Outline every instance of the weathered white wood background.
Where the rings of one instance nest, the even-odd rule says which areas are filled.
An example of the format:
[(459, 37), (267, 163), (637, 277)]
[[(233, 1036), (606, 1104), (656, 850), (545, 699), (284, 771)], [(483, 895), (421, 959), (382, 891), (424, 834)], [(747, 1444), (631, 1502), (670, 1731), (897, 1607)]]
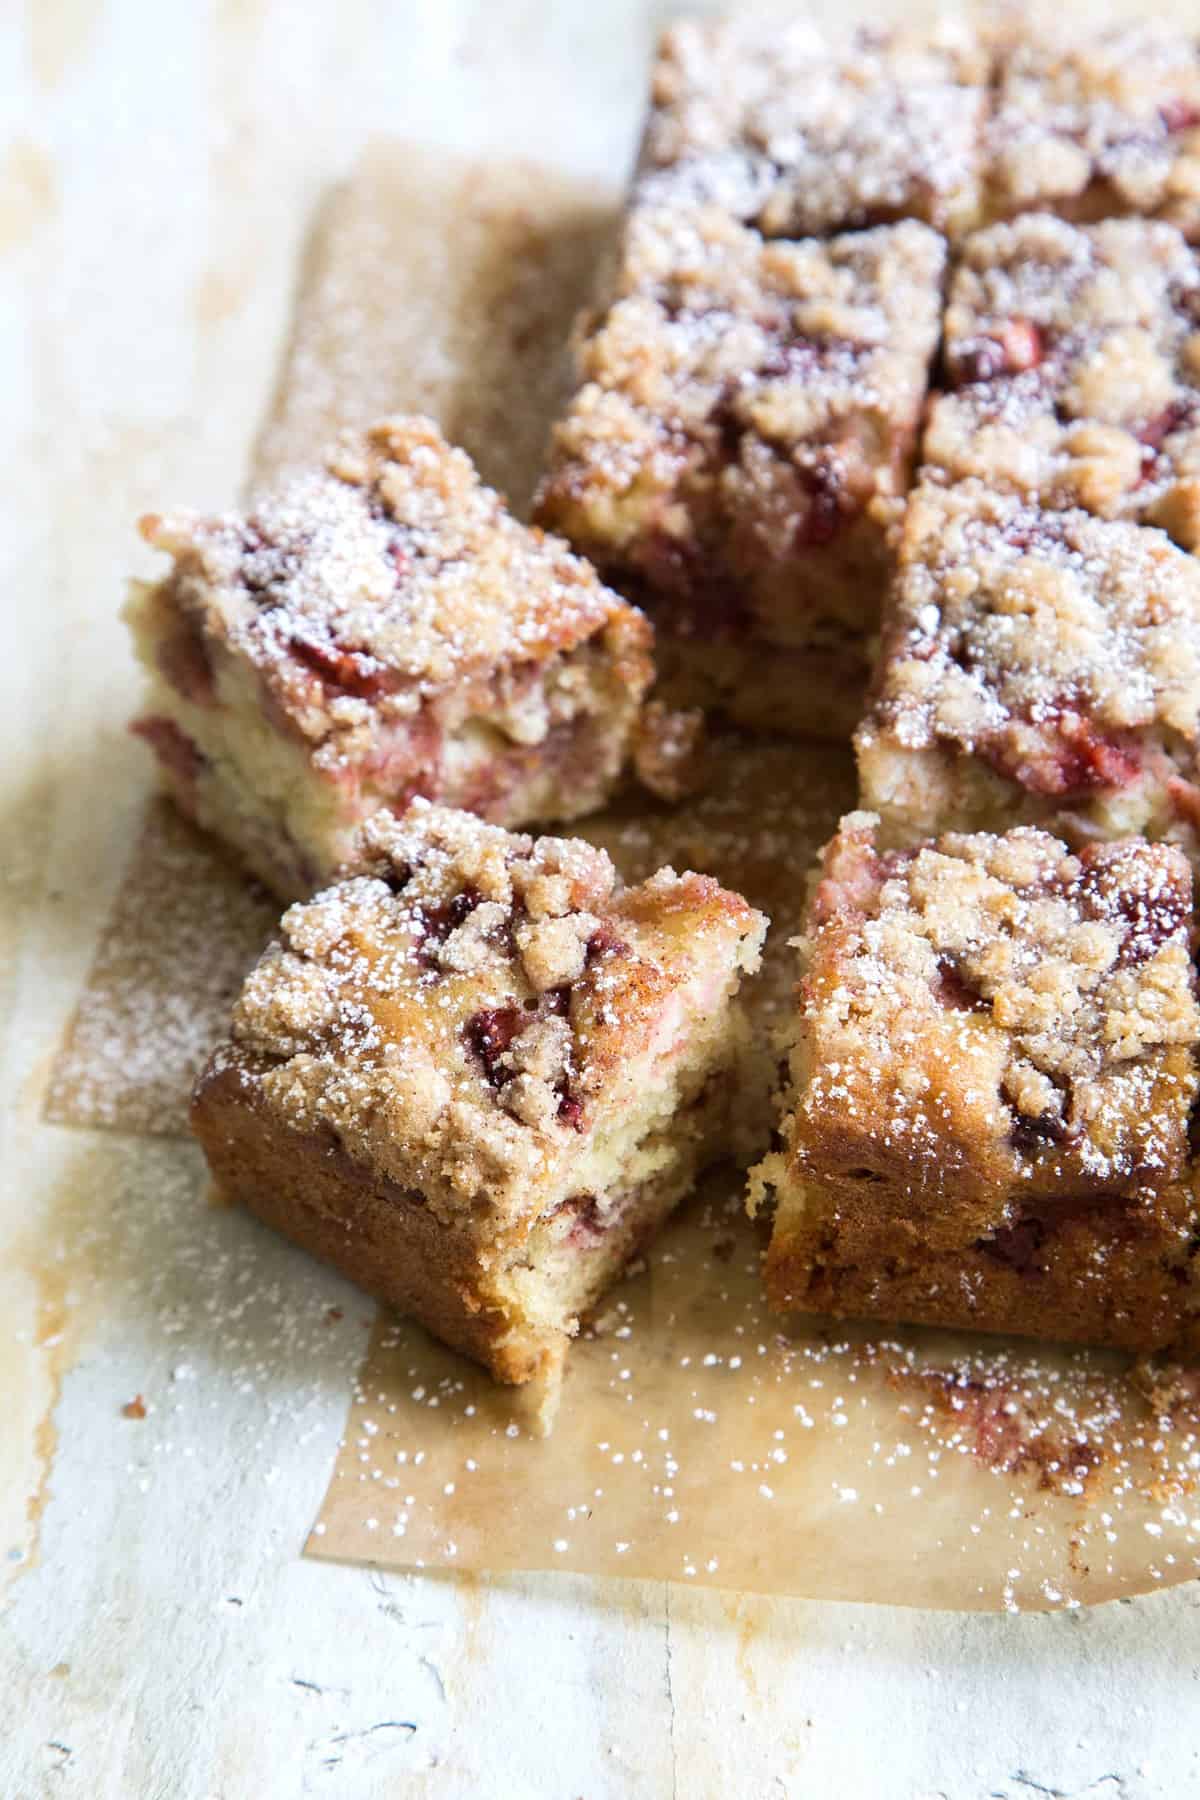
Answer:
[[(489, 1584), (398, 1578), (300, 1561), (298, 1551), (324, 1487), (370, 1310), (339, 1282), (232, 1215), (203, 1208), (198, 1160), (187, 1145), (56, 1131), (38, 1123), (41, 1083), (133, 835), (146, 769), (121, 730), (136, 684), (114, 614), (123, 576), (139, 564), (130, 521), (162, 501), (226, 502), (234, 494), (273, 379), (301, 242), (314, 204), (371, 131), (560, 160), (584, 174), (611, 174), (630, 153), (650, 35), (667, 7), (630, 0), (0, 0), (0, 621), (0, 872), (2, 1167), (0, 1229), (0, 1800), (56, 1795), (271, 1800), (280, 1795), (533, 1797), (726, 1796), (1171, 1799), (1200, 1791), (1200, 1596), (1195, 1587), (1085, 1615), (1014, 1619), (925, 1615), (543, 1577)], [(146, 1419), (120, 1413), (140, 1393)]]

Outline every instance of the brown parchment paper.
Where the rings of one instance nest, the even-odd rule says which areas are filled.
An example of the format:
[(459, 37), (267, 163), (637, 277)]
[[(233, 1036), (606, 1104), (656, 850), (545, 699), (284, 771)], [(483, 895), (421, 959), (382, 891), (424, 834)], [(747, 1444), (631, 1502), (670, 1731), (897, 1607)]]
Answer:
[(245, 974), (269, 938), (279, 910), (264, 890), (244, 880), (209, 842), (162, 799), (151, 804), (131, 862), (98, 946), (84, 990), (52, 1068), (44, 1109), (51, 1122), (155, 1134), (181, 1134), (187, 1130), (187, 1105), (192, 1085), (208, 1053), (228, 1031), (229, 1013)]
[(343, 423), (365, 421), (395, 409), (430, 413), (472, 455), (485, 479), (524, 512), (544, 461), (546, 432), (569, 386), (568, 338), (575, 315), (589, 298), (599, 258), (613, 236), (619, 203), (616, 189), (583, 182), (543, 166), (510, 160), (467, 160), (417, 145), (385, 141), (368, 148), (351, 179), (331, 195), (313, 229), (293, 331), (274, 404), (256, 448), (250, 482), (257, 486), (291, 465), (310, 461)]
[[(760, 1239), (742, 1211), (739, 1173), (719, 1169), (572, 1348), (555, 1431), (542, 1439), (529, 1397), (500, 1387), (410, 1323), (379, 1316), (309, 1554), (407, 1569), (572, 1571), (688, 1581), (756, 1591), (967, 1609), (1067, 1607), (1179, 1582), (1200, 1570), (1200, 1376), (1097, 1353), (939, 1333), (775, 1320), (764, 1309), (758, 1277)], [(412, 406), (431, 410), (519, 502), (527, 497), (563, 382), (562, 341), (611, 229), (612, 206), (594, 193), (521, 165), (464, 165), (381, 142), (327, 209), (313, 238), (280, 392), (260, 442), (255, 478), (312, 454), (336, 423)], [(192, 1070), (223, 1025), (229, 995), (267, 930), (272, 908), (205, 843), (160, 807), (126, 881), (50, 1088), (51, 1117), (148, 1131), (181, 1129)], [(773, 916), (764, 971), (748, 995), (765, 1041), (788, 990), (806, 866), (855, 793), (849, 755), (835, 750), (721, 739), (712, 747), (708, 790), (674, 811), (631, 798), (582, 827), (632, 880), (667, 861), (716, 873)], [(165, 1012), (174, 1023), (169, 1055), (147, 1023)]]

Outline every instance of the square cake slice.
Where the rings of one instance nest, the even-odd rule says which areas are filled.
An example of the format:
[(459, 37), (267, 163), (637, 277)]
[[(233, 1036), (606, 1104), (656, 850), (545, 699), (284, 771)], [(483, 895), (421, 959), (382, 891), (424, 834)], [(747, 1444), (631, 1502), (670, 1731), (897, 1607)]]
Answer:
[(771, 236), (821, 235), (913, 218), (946, 232), (960, 232), (979, 222), (982, 129), (989, 68), (988, 54), (968, 23), (948, 20), (933, 28), (874, 28), (824, 35), (808, 19), (766, 17), (751, 10), (717, 21), (686, 20), (665, 31), (656, 60), (639, 179), (648, 193), (712, 201)]
[(682, 703), (714, 706), (753, 729), (848, 737), (857, 718), (891, 558), (888, 532), (907, 484), (938, 329), (945, 242), (926, 226), (912, 222), (822, 240), (769, 241), (713, 206), (692, 209), (639, 205), (629, 216), (614, 298), (578, 348), (582, 386), (555, 434), (551, 464), (539, 496), (538, 517), (594, 560), (608, 579), (645, 607), (654, 620), (665, 693)]
[(1170, 1345), (1200, 1348), (1200, 1218), (1189, 1161), (1189, 1124), (1198, 1096), (1196, 1049), (1200, 1031), (1191, 948), (1192, 880), (1188, 862), (1176, 848), (1139, 841), (1090, 845), (1078, 854), (1036, 827), (996, 835), (949, 835), (907, 851), (880, 851), (872, 814), (850, 814), (826, 852), (807, 921), (779, 1148), (751, 1174), (752, 1207), (773, 1196), (776, 1207), (765, 1277), (775, 1307), (1017, 1333), (1151, 1351)]
[(1089, 27), (1076, 18), (1057, 26), (1045, 20), (1007, 35), (999, 49), (995, 92), (984, 137), (985, 211), (992, 221), (1024, 211), (1050, 209), (1079, 224), (1123, 215), (1163, 219), (1180, 227), (1191, 240), (1200, 239), (1200, 47), (1195, 36), (1150, 19)]
[(943, 479), (982, 478), (988, 485), (1024, 495), (1046, 508), (1080, 507), (1103, 518), (1125, 517), (1159, 525), (1187, 549), (1200, 548), (1200, 262), (1174, 226), (1129, 219), (1078, 228), (1047, 214), (1031, 214), (970, 236), (953, 277), (945, 320), (943, 366), (948, 389), (932, 406), (923, 446), (925, 472)]
[(888, 602), (873, 700), (856, 737), (862, 803), (881, 816), (886, 839), (902, 846), (947, 830), (1001, 830), (1011, 824), (1044, 824), (1072, 842), (1139, 835), (1179, 843), (1200, 867), (1200, 563), (1154, 528), (1095, 519), (1080, 511), (1046, 512), (969, 480), (948, 489), (920, 487), (907, 508), (899, 571)]
[(287, 911), (278, 941), (250, 975), (235, 1011), (231, 1041), (215, 1053), (196, 1090), (191, 1121), (225, 1194), (510, 1383), (553, 1372), (580, 1320), (686, 1194), (705, 1165), (737, 1149), (744, 1120), (739, 1081), (750, 1038), (736, 994), (742, 975), (756, 968), (766, 920), (712, 878), (665, 869), (639, 886), (621, 889), (608, 856), (582, 841), (512, 835), (471, 815), (416, 802), (402, 820), (378, 813), (364, 827), (364, 872)]
[(342, 441), (322, 468), (287, 481), (240, 516), (173, 515), (142, 521), (147, 539), (174, 559), (160, 583), (135, 587), (127, 615), (153, 687), (137, 730), (153, 748), (182, 810), (231, 845), (251, 871), (283, 897), (302, 897), (351, 866), (363, 819), (421, 796), (473, 810), (504, 826), (577, 817), (605, 803), (631, 751), (641, 703), (652, 677), (651, 627), (564, 545), (513, 520), (462, 451), (451, 448), (427, 419), (392, 419)]

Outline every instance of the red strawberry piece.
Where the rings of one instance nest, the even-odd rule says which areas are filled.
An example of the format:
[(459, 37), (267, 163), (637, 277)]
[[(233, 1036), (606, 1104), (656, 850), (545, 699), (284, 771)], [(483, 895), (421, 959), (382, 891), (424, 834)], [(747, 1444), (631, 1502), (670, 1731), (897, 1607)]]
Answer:
[(169, 774), (184, 788), (192, 787), (205, 764), (205, 758), (191, 739), (170, 719), (164, 716), (149, 716), (135, 721), (130, 728), (133, 734), (143, 739)]
[(293, 634), (288, 644), (295, 656), (328, 687), (358, 698), (374, 699), (389, 687), (389, 674), (385, 666), (365, 652), (341, 647), (331, 640), (323, 640), (300, 634)]

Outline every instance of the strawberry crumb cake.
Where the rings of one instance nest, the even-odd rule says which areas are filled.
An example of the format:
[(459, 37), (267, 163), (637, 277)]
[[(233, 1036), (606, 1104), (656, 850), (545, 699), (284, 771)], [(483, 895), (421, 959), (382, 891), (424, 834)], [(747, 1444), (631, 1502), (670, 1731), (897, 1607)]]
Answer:
[(1161, 526), (1188, 550), (1200, 547), (1200, 263), (1179, 233), (1169, 225), (1128, 219), (1079, 228), (1042, 213), (976, 233), (965, 242), (953, 279), (944, 324), (943, 372), (950, 391), (934, 400), (923, 443), (924, 472), (942, 479), (978, 478), (1053, 508), (1078, 506), (1101, 517), (1126, 517)]
[(949, 835), (907, 851), (880, 852), (872, 814), (850, 814), (827, 850), (808, 916), (780, 1147), (751, 1174), (751, 1208), (774, 1196), (775, 1214), (765, 1279), (776, 1307), (997, 1330), (1150, 1351), (1168, 1345), (1200, 1347), (1200, 1219), (1188, 1170), (1188, 1126), (1198, 1089), (1195, 1049), (1200, 1033), (1191, 950), (1192, 880), (1187, 860), (1173, 847), (1136, 841), (1089, 846), (1077, 855), (1038, 828), (997, 835)]
[(768, 18), (749, 12), (718, 21), (684, 20), (663, 34), (653, 75), (650, 112), (641, 155), (640, 185), (649, 193), (713, 201), (770, 236), (817, 235), (912, 218), (953, 233), (979, 222), (982, 130), (989, 63), (987, 51), (965, 23), (945, 21), (931, 31), (873, 28), (825, 37), (809, 20)]
[(1200, 238), (1200, 44), (1191, 36), (1148, 21), (1081, 30), (1078, 24), (1057, 28), (1046, 22), (1012, 37), (999, 56), (994, 97), (984, 137), (986, 170), (985, 209), (990, 220), (1024, 211), (1048, 209), (1078, 223), (1125, 215), (1164, 219), (1181, 227), (1191, 239)]
[(283, 897), (301, 897), (351, 864), (358, 828), (376, 810), (403, 809), (416, 794), (470, 809), (506, 826), (579, 816), (605, 803), (634, 744), (641, 703), (652, 677), (651, 628), (564, 545), (520, 524), (427, 419), (394, 419), (341, 441), (323, 466), (262, 497), (246, 516), (177, 514), (143, 521), (145, 537), (174, 560), (160, 583), (135, 587), (127, 616), (154, 687), (135, 730), (149, 743), (181, 808), (232, 846), (251, 870)]
[(880, 815), (888, 842), (908, 844), (947, 829), (995, 831), (1012, 824), (1047, 824), (1073, 842), (1138, 835), (1176, 841), (1200, 867), (1200, 561), (1176, 547), (1161, 531), (1072, 511), (1048, 513), (970, 481), (949, 488), (921, 487), (907, 509), (899, 571), (889, 602), (873, 701), (856, 737), (862, 803)]
[(713, 706), (750, 728), (848, 737), (861, 708), (880, 599), (891, 566), (888, 534), (909, 480), (917, 430), (938, 333), (944, 240), (913, 221), (823, 240), (768, 241), (720, 208), (640, 204), (627, 221), (614, 299), (583, 337), (578, 356), (582, 386), (555, 433), (550, 468), (539, 495), (538, 517), (595, 561), (605, 576), (651, 613), (666, 692), (680, 702)]
[(215, 1053), (196, 1090), (192, 1121), (218, 1182), (229, 1196), (511, 1383), (554, 1372), (578, 1322), (711, 1163), (739, 1145), (739, 1078), (750, 1035), (735, 995), (742, 975), (756, 968), (766, 920), (712, 878), (665, 869), (639, 886), (621, 889), (608, 856), (584, 842), (512, 835), (471, 815), (416, 802), (402, 819), (379, 812), (364, 827), (364, 872), (287, 911), (278, 941), (249, 976), (235, 1011), (231, 1041)]

